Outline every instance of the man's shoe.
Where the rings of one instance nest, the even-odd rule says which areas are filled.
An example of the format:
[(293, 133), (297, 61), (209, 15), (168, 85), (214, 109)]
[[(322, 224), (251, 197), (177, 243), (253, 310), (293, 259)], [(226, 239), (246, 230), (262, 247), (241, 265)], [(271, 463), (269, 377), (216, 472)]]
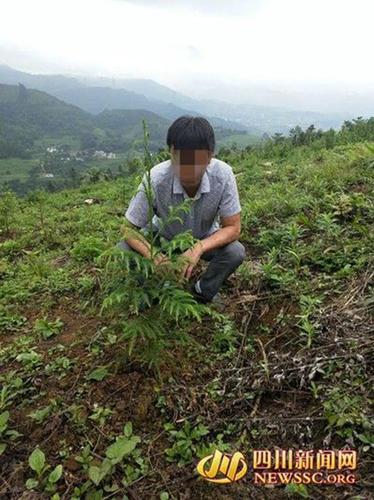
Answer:
[(198, 303), (206, 304), (220, 311), (224, 310), (225, 304), (222, 296), (219, 292), (210, 299), (207, 298), (196, 290), (195, 285), (196, 284), (192, 284), (189, 288), (189, 291), (193, 296)]
[(209, 302), (209, 299), (208, 299), (198, 292), (195, 287), (195, 283), (193, 283), (188, 285), (188, 291), (194, 298), (198, 303), (205, 303)]
[(226, 306), (223, 296), (219, 293), (217, 293), (211, 300), (209, 304), (209, 306), (214, 308), (215, 309), (220, 312), (223, 312)]
[(197, 292), (197, 291), (193, 289), (190, 293), (192, 293), (193, 296), (195, 300), (199, 303), (207, 304), (211, 301), (205, 297)]

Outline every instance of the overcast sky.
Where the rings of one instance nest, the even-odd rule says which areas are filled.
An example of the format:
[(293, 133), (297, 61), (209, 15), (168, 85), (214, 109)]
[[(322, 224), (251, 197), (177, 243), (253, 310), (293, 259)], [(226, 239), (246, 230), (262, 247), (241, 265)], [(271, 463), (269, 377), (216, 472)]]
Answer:
[(319, 82), (357, 87), (368, 87), (374, 83), (373, 38), (374, 0), (147, 0), (0, 0), (0, 62), (29, 72), (84, 74), (151, 78), (177, 89), (188, 86), (190, 82), (209, 80), (225, 83), (270, 82), (292, 83)]

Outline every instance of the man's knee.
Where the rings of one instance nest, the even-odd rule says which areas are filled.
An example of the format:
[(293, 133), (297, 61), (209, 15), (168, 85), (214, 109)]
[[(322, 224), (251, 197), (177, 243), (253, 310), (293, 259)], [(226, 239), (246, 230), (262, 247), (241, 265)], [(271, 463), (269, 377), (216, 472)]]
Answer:
[(245, 260), (246, 254), (245, 247), (240, 241), (236, 240), (232, 242), (225, 246), (225, 255), (226, 253), (228, 259), (233, 266), (237, 267)]

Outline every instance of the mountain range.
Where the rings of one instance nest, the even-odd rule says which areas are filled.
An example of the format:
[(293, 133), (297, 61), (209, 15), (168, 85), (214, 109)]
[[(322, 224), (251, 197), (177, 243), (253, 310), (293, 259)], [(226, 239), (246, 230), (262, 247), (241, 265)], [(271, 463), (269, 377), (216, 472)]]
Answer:
[(150, 79), (120, 79), (85, 77), (71, 77), (63, 75), (45, 75), (22, 72), (4, 65), (0, 65), (0, 82), (13, 85), (20, 83), (30, 88), (44, 91), (70, 104), (77, 106), (90, 113), (97, 114), (105, 110), (121, 109), (126, 110), (144, 110), (149, 111), (169, 120), (173, 120), (183, 114), (201, 115), (207, 117), (213, 126), (248, 132), (252, 135), (261, 136), (264, 132), (270, 134), (277, 132), (286, 133), (293, 127), (297, 125), (306, 127), (312, 124), (323, 129), (339, 127), (346, 116), (335, 113), (326, 114), (301, 110), (292, 110), (285, 108), (224, 101), (212, 98), (213, 99), (196, 99), (175, 91)]
[[(119, 152), (125, 152), (142, 149), (143, 127), (142, 120), (146, 120), (150, 137), (149, 146), (152, 151), (165, 146), (165, 139), (171, 120), (148, 110), (140, 109), (107, 109), (96, 114), (90, 113), (77, 106), (68, 103), (43, 91), (28, 88), (22, 84), (14, 85), (0, 84), (0, 157), (27, 157), (36, 152), (38, 142), (43, 144), (48, 139), (55, 140), (59, 143), (77, 143), (80, 149), (96, 149)], [(238, 133), (238, 131), (218, 126), (215, 129), (217, 141), (223, 138)], [(247, 135), (244, 130), (240, 133)]]

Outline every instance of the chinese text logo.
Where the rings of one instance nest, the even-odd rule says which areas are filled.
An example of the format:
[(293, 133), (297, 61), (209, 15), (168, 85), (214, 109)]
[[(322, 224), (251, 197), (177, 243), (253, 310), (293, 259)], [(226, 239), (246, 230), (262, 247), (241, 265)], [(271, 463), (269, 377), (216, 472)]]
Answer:
[[(233, 455), (225, 454), (216, 449), (213, 455), (209, 455), (200, 460), (196, 467), (199, 474), (209, 481), (222, 484), (239, 480), (247, 473), (247, 466), (243, 454), (239, 452), (235, 452)], [(206, 469), (205, 466), (211, 459), (210, 467)]]

